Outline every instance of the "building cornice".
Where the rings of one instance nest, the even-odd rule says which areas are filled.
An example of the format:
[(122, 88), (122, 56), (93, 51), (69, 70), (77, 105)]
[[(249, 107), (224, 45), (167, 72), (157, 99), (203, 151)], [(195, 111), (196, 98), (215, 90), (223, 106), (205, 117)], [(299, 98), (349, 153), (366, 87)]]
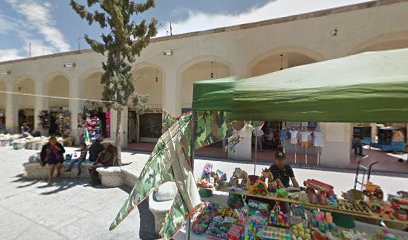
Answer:
[[(151, 43), (175, 40), (199, 36), (208, 35), (219, 33), (229, 32), (247, 29), (251, 29), (266, 26), (290, 22), (321, 17), (330, 15), (359, 10), (372, 8), (385, 5), (390, 5), (402, 2), (408, 2), (408, 0), (375, 0), (377, 1), (372, 1), (339, 7), (327, 9), (284, 17), (243, 24), (217, 28), (201, 31), (192, 32), (181, 34), (176, 35), (159, 37), (151, 39)], [(78, 55), (84, 53), (90, 53), (94, 51), (91, 49), (83, 49), (85, 50), (80, 50), (57, 53), (52, 54), (6, 61), (0, 63), (0, 65), (4, 65), (14, 63), (30, 61), (66, 56)]]

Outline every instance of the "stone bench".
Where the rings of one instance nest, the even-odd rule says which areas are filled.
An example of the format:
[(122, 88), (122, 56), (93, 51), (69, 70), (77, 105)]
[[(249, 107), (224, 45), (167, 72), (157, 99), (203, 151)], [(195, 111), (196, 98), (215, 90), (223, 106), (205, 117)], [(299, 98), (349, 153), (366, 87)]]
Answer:
[(102, 185), (108, 187), (119, 187), (123, 185), (124, 185), (124, 179), (123, 179), (121, 167), (117, 166), (118, 167), (105, 167), (107, 168), (101, 167), (96, 169), (97, 172), (99, 173)]
[[(49, 165), (41, 166), (42, 165), (38, 162), (28, 162), (23, 164), (23, 166), (25, 170), (25, 177), (31, 179), (37, 179), (48, 178), (49, 174)], [(70, 178), (77, 177), (77, 165), (74, 165), (71, 172), (65, 172), (69, 165), (70, 161), (65, 161), (63, 164), (61, 172), (61, 177), (64, 178)], [(93, 163), (87, 160), (87, 161), (83, 162), (81, 168), (81, 173), (80, 177), (85, 178), (89, 178), (89, 174), (88, 167), (92, 166)]]
[(166, 214), (170, 211), (172, 204), (173, 206), (173, 201), (177, 193), (177, 188), (175, 182), (167, 182), (162, 184), (158, 189), (149, 196), (149, 211), (154, 215), (155, 230), (158, 235), (162, 228), (165, 220)]

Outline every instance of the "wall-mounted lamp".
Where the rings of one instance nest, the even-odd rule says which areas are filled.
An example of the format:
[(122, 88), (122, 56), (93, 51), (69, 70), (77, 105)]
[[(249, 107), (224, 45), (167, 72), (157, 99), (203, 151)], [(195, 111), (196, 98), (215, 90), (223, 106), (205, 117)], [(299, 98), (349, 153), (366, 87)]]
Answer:
[(338, 35), (338, 29), (336, 28), (334, 28), (331, 33), (331, 34), (333, 37)]
[(76, 67), (76, 63), (64, 63), (64, 68), (72, 68)]
[(169, 49), (165, 50), (163, 52), (164, 57), (165, 56), (172, 56), (173, 54), (173, 50)]

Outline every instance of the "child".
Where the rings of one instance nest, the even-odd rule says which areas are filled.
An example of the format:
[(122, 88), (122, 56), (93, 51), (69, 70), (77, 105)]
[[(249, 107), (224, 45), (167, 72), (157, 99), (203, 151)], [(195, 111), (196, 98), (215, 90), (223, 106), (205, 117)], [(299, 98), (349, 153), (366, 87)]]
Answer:
[(286, 164), (285, 162), (286, 156), (281, 147), (279, 147), (275, 155), (274, 165), (270, 166), (270, 171), (274, 177), (277, 182), (279, 187), (282, 188), (286, 188), (290, 186), (290, 180), (292, 183), (293, 187), (299, 188), (299, 185), (294, 175), (294, 173), (290, 165)]
[(72, 159), (68, 168), (66, 171), (66, 172), (70, 172), (71, 171), (73, 166), (77, 163), (78, 173), (77, 177), (81, 175), (81, 167), (82, 163), (86, 160), (87, 152), (87, 147), (85, 143), (81, 143), (80, 146), (80, 156), (78, 158), (74, 159)]

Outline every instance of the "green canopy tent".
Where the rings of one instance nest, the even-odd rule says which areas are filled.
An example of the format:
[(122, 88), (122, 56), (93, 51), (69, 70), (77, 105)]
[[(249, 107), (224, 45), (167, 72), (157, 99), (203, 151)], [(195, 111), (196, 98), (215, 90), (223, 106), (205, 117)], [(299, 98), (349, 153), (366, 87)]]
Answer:
[(255, 120), (297, 121), (335, 122), (408, 122), (408, 49), (400, 49), (380, 52), (369, 52), (332, 60), (305, 65), (242, 80), (236, 80), (232, 78), (217, 80), (199, 81), (194, 84), (193, 105), (193, 111), (214, 111), (221, 110), (231, 112), (232, 119)]

